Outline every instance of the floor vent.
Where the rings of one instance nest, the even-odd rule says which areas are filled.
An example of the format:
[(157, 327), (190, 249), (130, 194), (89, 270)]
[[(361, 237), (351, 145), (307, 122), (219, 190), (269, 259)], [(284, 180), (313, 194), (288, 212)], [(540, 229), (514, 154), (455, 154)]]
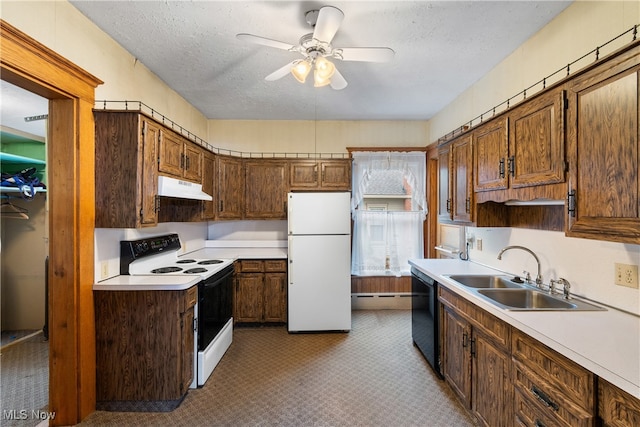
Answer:
[(355, 293), (351, 295), (351, 304), (352, 310), (392, 309), (411, 309), (411, 293)]

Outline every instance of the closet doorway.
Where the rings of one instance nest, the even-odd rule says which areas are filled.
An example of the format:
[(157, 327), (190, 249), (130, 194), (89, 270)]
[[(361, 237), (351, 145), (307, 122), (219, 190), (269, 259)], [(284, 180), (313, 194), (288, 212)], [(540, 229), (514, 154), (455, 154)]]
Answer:
[(48, 307), (49, 343), (49, 400), (48, 411), (55, 412), (55, 419), (49, 419), (49, 425), (75, 425), (95, 410), (95, 339), (92, 286), (94, 279), (94, 211), (95, 207), (94, 174), (94, 124), (92, 111), (95, 99), (95, 88), (103, 82), (0, 18), (0, 72), (3, 80), (49, 100), (47, 151), (47, 162), (50, 166), (47, 186), (49, 233)]
[[(0, 115), (0, 163), (2, 174), (2, 184), (0, 188), (0, 264), (2, 268), (0, 280), (0, 312), (2, 367), (0, 372), (1, 402), (3, 413), (13, 410), (20, 414), (46, 410), (48, 403), (49, 370), (48, 366), (47, 281), (47, 267), (49, 251), (49, 228), (46, 186), (47, 180), (46, 144), (48, 109), (48, 100), (4, 81), (0, 81), (0, 96), (2, 100)], [(4, 422), (12, 422), (3, 418)]]

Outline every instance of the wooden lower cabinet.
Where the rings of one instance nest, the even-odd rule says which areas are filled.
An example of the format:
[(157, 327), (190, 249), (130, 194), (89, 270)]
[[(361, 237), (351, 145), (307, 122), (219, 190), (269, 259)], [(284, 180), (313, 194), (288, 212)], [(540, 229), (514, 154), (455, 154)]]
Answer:
[(513, 368), (513, 383), (518, 397), (522, 402), (516, 406), (515, 421), (524, 425), (536, 426), (543, 425), (570, 426), (596, 426), (596, 378), (594, 374), (520, 331), (514, 329), (512, 346)]
[(197, 285), (185, 291), (101, 291), (94, 294), (96, 334), (96, 407), (100, 410), (127, 411), (169, 411), (175, 409), (185, 396), (193, 379), (194, 357), (194, 306), (197, 300)]
[(287, 318), (286, 293), (287, 283), (286, 260), (239, 260), (236, 267), (237, 274), (236, 279), (234, 313), (234, 323), (279, 323), (286, 322)]
[(441, 287), (439, 291), (442, 305), (443, 363), (444, 376), (467, 409), (470, 409), (482, 425), (494, 427), (501, 426), (512, 426), (511, 413), (512, 389), (510, 385), (510, 361), (509, 340), (510, 328), (507, 324), (478, 308), (463, 298)]
[(598, 400), (599, 404), (598, 412), (603, 425), (606, 427), (617, 427), (640, 426), (640, 399), (636, 398), (604, 380), (598, 379)]

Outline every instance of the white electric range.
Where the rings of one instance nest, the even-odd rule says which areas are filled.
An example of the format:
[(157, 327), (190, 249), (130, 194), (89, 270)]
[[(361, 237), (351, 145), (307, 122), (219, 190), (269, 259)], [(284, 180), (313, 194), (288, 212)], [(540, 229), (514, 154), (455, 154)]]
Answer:
[(190, 387), (195, 388), (205, 383), (231, 344), (233, 337), (232, 299), (233, 285), (233, 259), (228, 258), (214, 259), (200, 259), (187, 256), (178, 257), (177, 252), (181, 247), (179, 237), (176, 233), (130, 241), (121, 241), (120, 270), (121, 275), (142, 276), (174, 276), (197, 275), (201, 279), (198, 285), (198, 300), (195, 307), (194, 318), (194, 379)]

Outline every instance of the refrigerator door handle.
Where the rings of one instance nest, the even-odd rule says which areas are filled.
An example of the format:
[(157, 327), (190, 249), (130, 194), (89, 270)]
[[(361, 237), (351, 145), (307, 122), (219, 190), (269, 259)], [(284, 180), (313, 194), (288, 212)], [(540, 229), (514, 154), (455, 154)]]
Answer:
[(292, 266), (293, 262), (292, 256), (293, 250), (293, 239), (289, 237), (288, 242), (288, 263), (289, 261), (288, 276), (289, 284), (292, 285), (293, 283), (293, 270)]

